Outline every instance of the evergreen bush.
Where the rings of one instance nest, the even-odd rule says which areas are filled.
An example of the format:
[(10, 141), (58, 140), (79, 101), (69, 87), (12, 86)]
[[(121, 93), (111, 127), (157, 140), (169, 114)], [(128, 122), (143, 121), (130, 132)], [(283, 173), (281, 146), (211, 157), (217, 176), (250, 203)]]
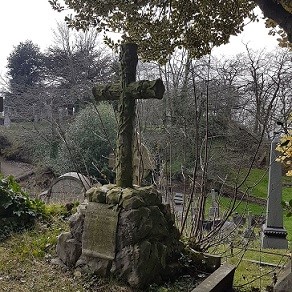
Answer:
[(12, 176), (5, 178), (2, 176), (0, 176), (0, 240), (5, 239), (11, 232), (18, 231), (28, 228), (33, 226), (37, 218), (46, 216), (45, 204), (39, 200), (35, 199), (35, 200), (30, 199), (28, 195), (21, 189), (20, 185), (16, 182)]
[(57, 159), (50, 162), (52, 168), (56, 174), (62, 174), (71, 171), (75, 171), (96, 177), (100, 177), (103, 171), (108, 168), (108, 157), (115, 147), (116, 141), (116, 121), (114, 111), (111, 105), (107, 103), (101, 103), (96, 106), (90, 105), (80, 111), (72, 123), (67, 128), (63, 138), (63, 142), (59, 146)]

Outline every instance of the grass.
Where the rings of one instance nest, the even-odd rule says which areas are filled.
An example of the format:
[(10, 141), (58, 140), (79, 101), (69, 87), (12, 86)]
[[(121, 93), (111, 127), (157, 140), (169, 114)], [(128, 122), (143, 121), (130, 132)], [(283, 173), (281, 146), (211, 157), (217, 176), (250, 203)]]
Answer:
[(0, 291), (27, 292), (40, 292), (44, 291), (57, 292), (63, 291), (66, 292), (78, 292), (93, 291), (108, 292), (112, 291), (121, 292), (128, 292), (132, 291), (130, 288), (116, 281), (97, 278), (92, 275), (84, 275), (74, 274), (74, 271), (70, 271), (51, 264), (51, 259), (56, 257), (55, 249), (57, 241), (57, 237), (62, 231), (66, 231), (68, 227), (68, 222), (62, 219), (62, 217), (56, 214), (50, 222), (38, 222), (34, 229), (25, 231), (21, 233), (14, 233), (11, 237), (0, 243)]
[(49, 223), (38, 223), (33, 230), (27, 231), (13, 235), (5, 241), (0, 243), (0, 283), (1, 291), (62, 291), (82, 291), (82, 285), (72, 277), (69, 272), (63, 271), (58, 267), (53, 266), (49, 263), (51, 258), (55, 256), (55, 247), (57, 236), (66, 226), (65, 222), (61, 220), (55, 220)]
[[(258, 291), (266, 291), (266, 287), (273, 285), (273, 274), (277, 273), (278, 279), (283, 271), (281, 267), (287, 264), (289, 260), (288, 254), (290, 250), (277, 250), (261, 249), (260, 237), (257, 236), (256, 240), (250, 242), (250, 244), (245, 251), (244, 245), (245, 241), (243, 239), (241, 243), (237, 243), (237, 248), (234, 248), (234, 256), (230, 255), (230, 245), (222, 245), (220, 249), (222, 253), (226, 255), (225, 260), (237, 266), (235, 276), (234, 285), (240, 287), (240, 291), (251, 291), (255, 288), (261, 289)], [(267, 198), (268, 174), (266, 171), (259, 169), (253, 169), (248, 177), (247, 181), (243, 185), (241, 189), (256, 197)], [(248, 209), (253, 214), (265, 214), (267, 208), (265, 207), (254, 204), (242, 202), (238, 207), (236, 212), (246, 214)], [(289, 248), (292, 249), (292, 217), (286, 217), (284, 212), (283, 222), (288, 234), (287, 238), (289, 242)], [(282, 200), (288, 200), (292, 199), (292, 187), (285, 186), (282, 190)], [(250, 261), (255, 261), (271, 263), (279, 266), (280, 268), (265, 266), (260, 266)], [(292, 179), (288, 177), (283, 176), (283, 183), (291, 185)], [(224, 198), (220, 198), (223, 206), (228, 206), (228, 199)], [(258, 234), (260, 230), (256, 230), (255, 234)]]
[[(56, 256), (55, 248), (57, 237), (60, 233), (68, 228), (67, 222), (59, 215), (63, 212), (56, 207), (49, 207), (50, 213), (54, 214), (53, 220), (49, 222), (39, 222), (33, 230), (14, 235), (0, 244), (0, 291), (26, 292), (27, 291), (48, 291), (57, 292), (62, 291), (69, 292), (98, 291), (107, 292), (112, 291), (123, 292), (129, 292), (133, 290), (122, 284), (111, 279), (106, 280), (94, 277), (91, 275), (78, 275), (71, 271), (65, 270), (57, 266), (51, 265), (50, 260)], [(208, 251), (211, 253), (216, 253), (222, 255), (222, 259), (237, 266), (234, 284), (241, 289), (237, 291), (252, 291), (252, 289), (259, 288), (264, 292), (266, 287), (272, 284), (272, 276), (275, 271), (280, 278), (282, 270), (279, 268), (260, 266), (249, 261), (252, 260), (277, 264), (281, 266), (287, 263), (287, 250), (261, 250), (260, 245), (259, 237), (254, 241), (250, 241), (248, 246), (246, 246), (246, 241), (238, 235), (238, 240), (234, 243), (233, 257), (230, 253), (230, 245), (227, 243), (223, 243)], [(165, 292), (188, 291), (191, 279), (187, 279), (173, 285), (167, 284), (159, 287), (154, 285), (149, 291)], [(260, 206), (253, 204), (242, 202), (235, 211), (246, 215), (247, 209), (254, 214), (265, 214), (265, 207)], [(267, 188), (267, 180), (262, 179), (251, 189), (261, 197)], [(284, 225), (288, 232), (288, 240), (292, 243), (292, 217), (289, 218), (284, 216)], [(252, 172), (248, 185), (252, 185), (262, 176), (263, 172), (256, 170)], [(292, 188), (287, 187), (283, 189), (283, 200), (289, 200), (292, 196)], [(228, 208), (230, 201), (228, 198), (220, 198), (220, 203), (221, 209)], [(266, 254), (264, 251), (272, 252), (278, 254)], [(260, 230), (256, 230), (257, 235)], [(180, 289), (184, 286), (184, 290)]]
[[(217, 254), (222, 256), (222, 260), (232, 264), (237, 267), (235, 274), (234, 285), (238, 287), (239, 291), (266, 291), (266, 287), (273, 285), (273, 274), (276, 272), (278, 279), (283, 272), (282, 266), (286, 265), (289, 260), (288, 254), (291, 252), (289, 250), (279, 250), (261, 249), (260, 228), (255, 229), (256, 239), (249, 242), (241, 236), (246, 226), (242, 226), (233, 238), (234, 242), (233, 257), (230, 252), (230, 238), (228, 243), (221, 243), (214, 248), (211, 248), (207, 251), (212, 254)], [(250, 174), (247, 180), (243, 185), (241, 189), (244, 193), (246, 191), (251, 195), (262, 198), (267, 198), (268, 174), (263, 170), (257, 169), (253, 169)], [(265, 215), (266, 211), (266, 206), (262, 206), (257, 204), (246, 202), (242, 202), (235, 208), (237, 213), (245, 215), (249, 212), (254, 215)], [(292, 249), (292, 217), (286, 217), (284, 211), (283, 222), (288, 233), (287, 238), (289, 242), (289, 248)], [(230, 198), (220, 197), (219, 202), (221, 215), (230, 208), (231, 202)], [(288, 201), (292, 198), (292, 187), (285, 186), (282, 191), (282, 199)], [(263, 266), (251, 261), (265, 262), (280, 266), (279, 267)], [(207, 197), (206, 210), (206, 215), (208, 218), (208, 211), (211, 204), (211, 199)], [(283, 177), (283, 183), (291, 185), (292, 179), (288, 177)]]
[[(245, 240), (238, 241), (235, 245), (236, 246), (233, 250), (233, 256), (231, 253), (229, 244), (223, 244), (213, 249), (213, 253), (221, 254), (223, 255), (222, 260), (232, 264), (236, 266), (234, 281), (234, 286), (240, 288), (239, 291), (251, 291), (256, 288), (260, 291), (266, 291), (266, 287), (273, 285), (273, 276), (276, 272), (278, 279), (283, 273), (283, 268), (289, 261), (289, 251), (287, 250), (261, 249), (261, 245), (260, 238), (258, 237), (254, 240), (250, 240), (249, 242)], [(275, 266), (258, 265), (260, 264), (254, 262), (274, 264)], [(255, 230), (255, 234), (257, 234), (259, 230)]]

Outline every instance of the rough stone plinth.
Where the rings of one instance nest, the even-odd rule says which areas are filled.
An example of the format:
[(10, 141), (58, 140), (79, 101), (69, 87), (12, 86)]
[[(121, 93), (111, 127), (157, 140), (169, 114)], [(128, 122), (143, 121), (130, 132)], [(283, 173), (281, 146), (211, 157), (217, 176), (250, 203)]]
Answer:
[[(114, 276), (128, 283), (133, 287), (138, 288), (143, 288), (154, 282), (159, 282), (173, 276), (173, 272), (178, 272), (181, 267), (178, 260), (183, 247), (179, 240), (180, 236), (179, 232), (174, 224), (174, 216), (170, 211), (170, 206), (162, 204), (162, 198), (160, 193), (153, 187), (143, 187), (123, 188), (112, 185), (106, 185), (93, 188), (87, 191), (86, 196), (91, 204), (104, 204), (106, 208), (112, 209), (119, 214), (117, 227), (115, 253), (114, 258), (107, 258), (102, 255), (103, 248), (101, 248), (101, 257), (96, 250), (90, 255), (90, 251), (82, 254), (75, 262), (75, 267), (81, 271), (92, 272), (102, 276)], [(84, 215), (75, 215), (74, 221), (79, 227), (71, 226), (71, 233), (66, 236), (80, 239), (80, 231), (85, 229), (80, 227), (80, 221)], [(60, 257), (63, 262), (73, 265), (71, 256), (70, 260), (65, 257), (66, 253), (59, 251)], [(83, 236), (82, 241), (82, 247), (89, 246), (87, 242), (83, 241), (88, 239)], [(105, 220), (101, 218), (104, 223), (98, 227), (108, 228)], [(85, 220), (91, 214), (85, 212)], [(61, 246), (66, 247), (59, 241), (58, 250)], [(87, 227), (86, 233), (91, 233)]]

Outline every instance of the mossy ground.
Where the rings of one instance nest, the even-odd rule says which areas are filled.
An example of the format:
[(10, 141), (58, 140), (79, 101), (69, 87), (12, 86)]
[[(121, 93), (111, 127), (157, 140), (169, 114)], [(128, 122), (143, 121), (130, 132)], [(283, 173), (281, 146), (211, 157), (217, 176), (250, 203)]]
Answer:
[(64, 220), (63, 215), (55, 214), (50, 221), (44, 222), (38, 222), (33, 229), (24, 231), (21, 233), (15, 233), (7, 239), (0, 243), (0, 291), (19, 292), (43, 291), (58, 292), (63, 291), (67, 292), (100, 291), (122, 291), (126, 292), (131, 291), (131, 289), (119, 283), (113, 281), (95, 278), (93, 275), (74, 275), (74, 272), (67, 270), (55, 265), (51, 264), (51, 259), (57, 256), (55, 251), (57, 240), (57, 236), (68, 228), (68, 222)]

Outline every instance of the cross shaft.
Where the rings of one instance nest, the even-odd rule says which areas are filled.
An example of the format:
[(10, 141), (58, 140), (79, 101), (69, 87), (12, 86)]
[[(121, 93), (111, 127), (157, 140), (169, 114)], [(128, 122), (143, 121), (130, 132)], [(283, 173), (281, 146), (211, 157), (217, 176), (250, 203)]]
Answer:
[(95, 86), (92, 90), (95, 100), (99, 101), (104, 100), (119, 100), (118, 115), (118, 134), (116, 154), (116, 184), (124, 188), (133, 186), (133, 158), (135, 119), (135, 115), (136, 99), (148, 99), (153, 98), (162, 99), (165, 89), (162, 80), (159, 79), (152, 81), (145, 80), (136, 82), (136, 68), (138, 60), (137, 51), (137, 45), (129, 43), (121, 45), (120, 57), (121, 71), (121, 82), (116, 84), (99, 85)]

